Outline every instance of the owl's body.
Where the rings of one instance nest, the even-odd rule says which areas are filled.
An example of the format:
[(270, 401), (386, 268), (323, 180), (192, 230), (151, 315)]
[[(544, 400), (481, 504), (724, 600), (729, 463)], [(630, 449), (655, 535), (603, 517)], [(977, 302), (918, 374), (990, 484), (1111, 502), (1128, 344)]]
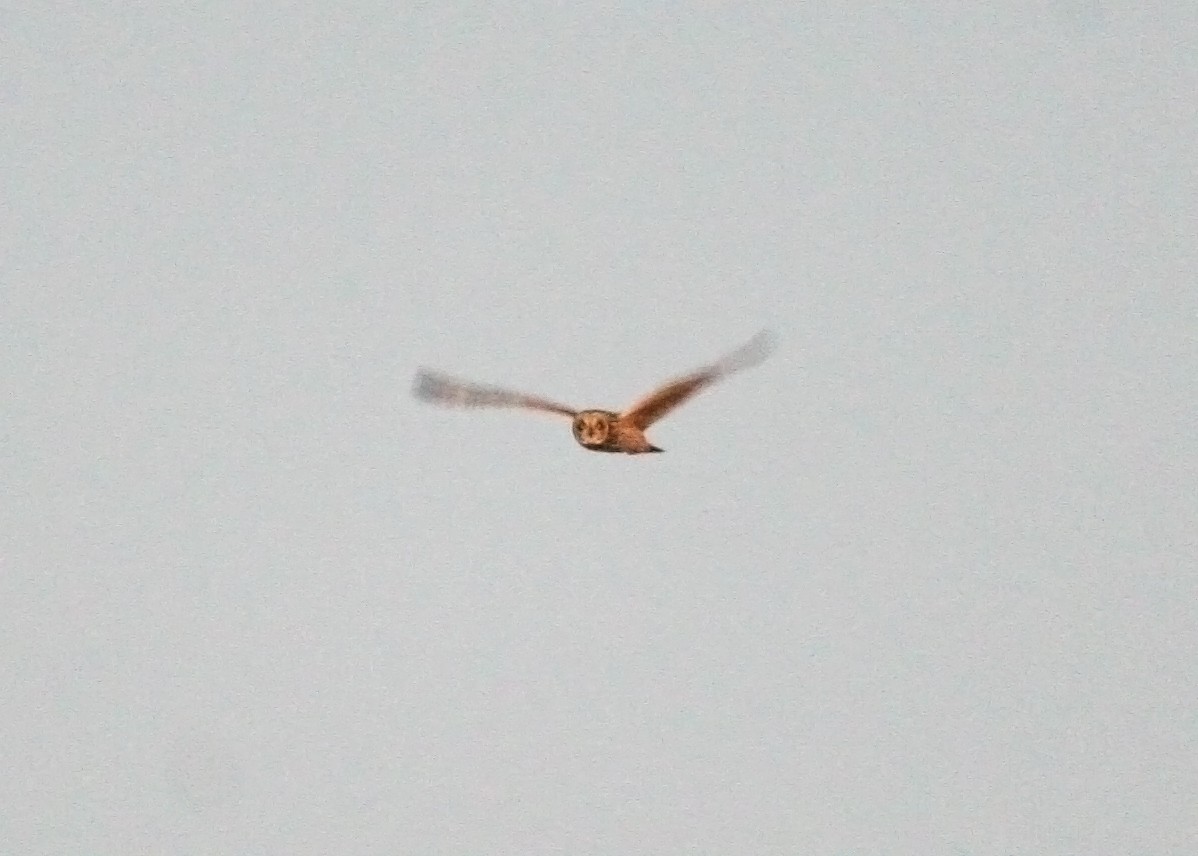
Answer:
[(664, 451), (650, 443), (645, 436), (644, 432), (616, 413), (598, 410), (586, 410), (579, 413), (574, 419), (572, 428), (576, 441), (585, 448), (596, 451), (635, 454)]
[(570, 417), (575, 440), (585, 448), (594, 451), (638, 454), (664, 451), (646, 439), (644, 430), (704, 388), (733, 373), (760, 363), (771, 351), (769, 334), (763, 332), (743, 346), (714, 364), (667, 383), (621, 413), (597, 409), (576, 410), (546, 399), (463, 381), (422, 369), (416, 375), (414, 393), (420, 399), (446, 406), (469, 407), (512, 407), (537, 410)]

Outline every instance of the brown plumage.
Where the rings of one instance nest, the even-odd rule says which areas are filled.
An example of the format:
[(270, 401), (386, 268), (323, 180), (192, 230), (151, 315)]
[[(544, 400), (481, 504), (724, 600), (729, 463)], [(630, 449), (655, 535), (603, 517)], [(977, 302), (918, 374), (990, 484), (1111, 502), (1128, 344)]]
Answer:
[(649, 442), (644, 433), (647, 428), (705, 388), (735, 372), (757, 365), (767, 357), (772, 349), (772, 337), (764, 330), (741, 347), (712, 364), (670, 381), (620, 413), (597, 409), (577, 410), (543, 398), (518, 393), (495, 387), (467, 382), (424, 369), (418, 370), (413, 389), (415, 396), (424, 401), (451, 407), (504, 407), (537, 410), (570, 417), (573, 421), (573, 433), (578, 443), (589, 450), (633, 454), (664, 451)]

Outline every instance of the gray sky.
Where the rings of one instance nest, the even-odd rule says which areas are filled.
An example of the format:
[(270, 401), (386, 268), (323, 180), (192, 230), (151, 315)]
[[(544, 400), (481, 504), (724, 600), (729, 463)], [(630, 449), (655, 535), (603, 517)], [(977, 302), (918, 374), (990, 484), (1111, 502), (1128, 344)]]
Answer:
[[(2, 32), (0, 392), (0, 838), (13, 853), (876, 854), (1191, 854), (1198, 849), (1198, 453), (1198, 13), (1192, 3), (1063, 2), (995, 4), (688, 6), (669, 4), (310, 4), (246, 12), (243, 3), (9, 11)], [(717, 357), (766, 326), (779, 336), (772, 360), (715, 388), (653, 429), (664, 456), (592, 455), (574, 445), (567, 423), (528, 413), (439, 411), (409, 397), (418, 364), (587, 406), (619, 408), (663, 379)]]

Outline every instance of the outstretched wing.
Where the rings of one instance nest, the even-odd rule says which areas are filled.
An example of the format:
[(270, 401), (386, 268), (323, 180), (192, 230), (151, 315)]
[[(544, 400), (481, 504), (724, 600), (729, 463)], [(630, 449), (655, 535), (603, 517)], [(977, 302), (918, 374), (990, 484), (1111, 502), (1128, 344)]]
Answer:
[(762, 331), (741, 347), (711, 365), (669, 382), (633, 405), (620, 415), (622, 419), (643, 430), (708, 386), (735, 372), (757, 365), (765, 359), (773, 349), (773, 336), (767, 331)]
[(489, 386), (470, 383), (424, 369), (417, 370), (412, 393), (421, 400), (444, 406), (470, 408), (483, 407), (506, 408), (522, 408), (550, 412), (573, 418), (577, 413), (569, 407), (544, 399)]

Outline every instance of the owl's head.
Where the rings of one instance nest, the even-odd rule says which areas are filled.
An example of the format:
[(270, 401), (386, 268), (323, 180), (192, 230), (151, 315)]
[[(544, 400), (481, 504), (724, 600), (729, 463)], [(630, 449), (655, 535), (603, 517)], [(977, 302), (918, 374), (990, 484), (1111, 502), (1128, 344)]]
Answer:
[(614, 414), (602, 411), (591, 410), (578, 413), (573, 422), (573, 433), (577, 442), (586, 447), (598, 447), (603, 445), (609, 440), (611, 433), (611, 425)]

